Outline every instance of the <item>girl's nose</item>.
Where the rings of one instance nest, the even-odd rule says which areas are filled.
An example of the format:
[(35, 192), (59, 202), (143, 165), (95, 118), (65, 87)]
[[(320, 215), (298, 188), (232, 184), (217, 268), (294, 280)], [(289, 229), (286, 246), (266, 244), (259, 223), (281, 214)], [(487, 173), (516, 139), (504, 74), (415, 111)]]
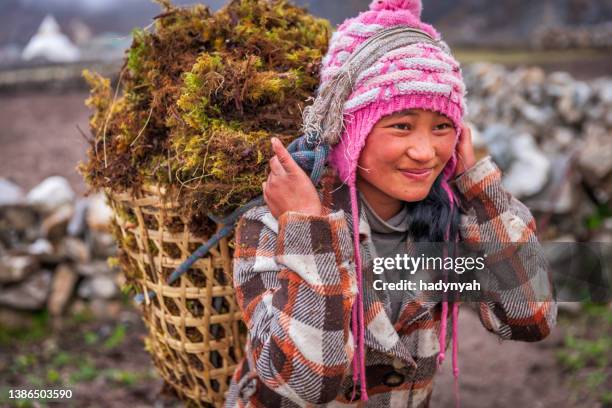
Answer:
[(409, 146), (406, 152), (410, 158), (416, 161), (423, 162), (428, 162), (435, 158), (435, 150), (431, 142), (430, 135), (423, 135), (418, 137), (414, 138), (414, 142)]

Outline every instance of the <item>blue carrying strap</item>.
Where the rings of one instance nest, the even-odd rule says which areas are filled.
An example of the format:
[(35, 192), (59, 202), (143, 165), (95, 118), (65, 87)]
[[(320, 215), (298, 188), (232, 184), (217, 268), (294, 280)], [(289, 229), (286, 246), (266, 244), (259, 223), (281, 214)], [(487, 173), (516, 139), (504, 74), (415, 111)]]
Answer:
[[(189, 270), (196, 261), (207, 254), (219, 241), (233, 232), (237, 222), (243, 214), (252, 208), (265, 204), (263, 196), (258, 196), (244, 205), (235, 210), (229, 215), (225, 217), (220, 217), (208, 214), (209, 218), (218, 224), (223, 225), (223, 227), (197, 249), (180, 265), (174, 270), (167, 280), (167, 284), (170, 285), (176, 281), (179, 277)], [(292, 157), (296, 162), (310, 177), (315, 187), (322, 177), (329, 152), (329, 145), (323, 143), (313, 142), (309, 141), (306, 136), (301, 136), (293, 141), (287, 148)], [(137, 304), (141, 304), (145, 299), (145, 293), (135, 295), (134, 300)], [(155, 297), (156, 293), (150, 290), (147, 294), (149, 298)]]

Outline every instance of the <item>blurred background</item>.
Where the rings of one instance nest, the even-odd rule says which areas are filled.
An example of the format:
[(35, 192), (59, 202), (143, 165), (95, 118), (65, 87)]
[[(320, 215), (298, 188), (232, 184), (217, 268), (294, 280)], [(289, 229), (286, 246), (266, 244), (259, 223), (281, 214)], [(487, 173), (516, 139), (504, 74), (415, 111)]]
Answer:
[[(101, 196), (89, 193), (75, 166), (86, 157), (89, 112), (83, 103), (89, 94), (80, 72), (86, 67), (116, 79), (134, 27), (148, 26), (161, 8), (148, 0), (1, 0), (0, 5), (0, 406), (53, 406), (53, 402), (8, 400), (9, 388), (71, 388), (74, 396), (65, 406), (180, 406), (156, 373), (142, 342), (146, 331), (131, 300), (122, 293), (122, 277), (107, 259), (116, 249), (107, 229), (110, 213)], [(462, 63), (468, 90), (468, 110), (479, 155), (490, 154), (503, 170), (505, 187), (529, 206), (536, 217), (541, 241), (610, 243), (612, 239), (612, 37), (612, 0), (495, 0), (424, 0), (423, 20), (436, 26)], [(465, 407), (612, 407), (612, 308), (610, 303), (561, 303), (558, 327), (545, 341), (533, 344), (499, 341), (484, 330), (475, 314), (466, 308), (460, 316), (459, 352), (461, 398)], [(368, 8), (369, 0), (294, 0), (335, 24)], [(454, 403), (451, 369), (446, 363), (435, 383), (433, 407), (446, 407)], [(553, 266), (568, 263), (568, 254), (552, 253)], [(217, 10), (224, 0), (200, 1)], [(189, 5), (195, 1), (174, 0), (175, 4)]]

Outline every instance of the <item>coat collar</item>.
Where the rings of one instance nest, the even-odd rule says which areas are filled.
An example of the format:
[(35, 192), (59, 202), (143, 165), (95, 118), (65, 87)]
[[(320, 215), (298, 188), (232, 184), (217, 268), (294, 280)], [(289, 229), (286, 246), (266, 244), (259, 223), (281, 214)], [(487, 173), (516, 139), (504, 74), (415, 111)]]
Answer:
[[(364, 315), (366, 322), (365, 344), (380, 352), (388, 354), (401, 359), (410, 366), (415, 367), (417, 366), (409, 351), (409, 346), (401, 334), (402, 330), (421, 317), (427, 314), (437, 303), (426, 300), (408, 293), (403, 298), (398, 319), (394, 323), (391, 319), (391, 306), (388, 294), (384, 291), (375, 290), (373, 286), (374, 276), (372, 272), (372, 263), (377, 254), (371, 238), (372, 232), (365, 214), (361, 209), (362, 204), (358, 203), (359, 213), (359, 231), (361, 243), (361, 255), (362, 259)], [(329, 168), (322, 180), (322, 205), (332, 211), (344, 210), (352, 237), (353, 225), (349, 189), (347, 185), (343, 184), (333, 169)]]

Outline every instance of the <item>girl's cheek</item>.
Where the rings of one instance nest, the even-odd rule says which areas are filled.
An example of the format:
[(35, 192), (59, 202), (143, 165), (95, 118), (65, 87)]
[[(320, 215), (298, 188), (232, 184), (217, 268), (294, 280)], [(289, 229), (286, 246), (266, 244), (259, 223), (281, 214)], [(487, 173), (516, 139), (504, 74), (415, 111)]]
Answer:
[(368, 139), (365, 147), (361, 154), (363, 161), (370, 165), (370, 167), (374, 166), (379, 167), (379, 166), (388, 167), (402, 155), (404, 150), (396, 138), (391, 137), (383, 132), (378, 132), (380, 133), (371, 135)]
[(393, 162), (399, 160), (406, 152), (409, 146), (407, 144), (405, 139), (395, 137), (390, 137), (382, 139), (377, 149), (386, 162)]
[(442, 140), (440, 142), (437, 147), (437, 153), (441, 161), (445, 162), (449, 160), (452, 156), (454, 152), (455, 146), (455, 138), (453, 133), (453, 135), (446, 137)]

